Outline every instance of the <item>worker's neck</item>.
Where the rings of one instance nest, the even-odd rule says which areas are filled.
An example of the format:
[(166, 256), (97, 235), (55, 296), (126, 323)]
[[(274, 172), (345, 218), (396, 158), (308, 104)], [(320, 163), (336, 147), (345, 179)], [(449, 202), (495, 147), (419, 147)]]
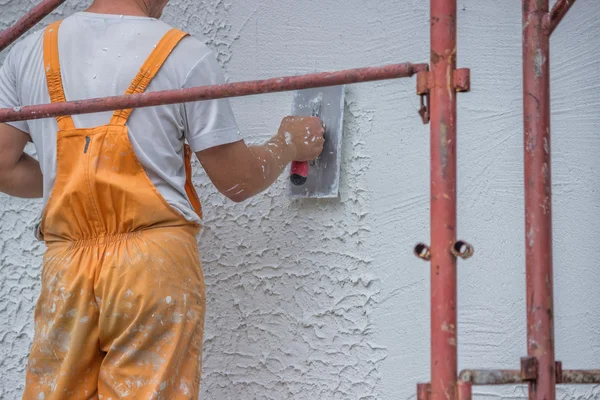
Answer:
[(102, 14), (109, 14), (150, 17), (149, 12), (146, 2), (142, 0), (95, 0), (92, 4), (86, 11), (88, 12)]

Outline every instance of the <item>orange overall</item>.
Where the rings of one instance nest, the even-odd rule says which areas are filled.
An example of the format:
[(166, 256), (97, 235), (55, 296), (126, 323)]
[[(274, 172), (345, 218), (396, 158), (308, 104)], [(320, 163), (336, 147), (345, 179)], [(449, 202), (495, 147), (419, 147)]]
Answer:
[[(196, 241), (199, 225), (186, 220), (168, 204), (153, 185), (136, 157), (128, 136), (127, 120), (133, 110), (118, 110), (108, 125), (87, 129), (77, 129), (70, 116), (58, 117), (56, 181), (44, 212), (40, 230), (47, 245), (42, 274), (42, 290), (35, 312), (35, 335), (28, 362), (24, 400), (70, 399), (198, 399), (205, 309), (205, 289)], [(161, 40), (128, 89), (127, 94), (143, 93), (172, 50), (186, 34), (172, 29)], [(65, 102), (58, 53), (59, 22), (47, 27), (44, 39), (44, 62), (51, 102)], [(201, 217), (200, 203), (191, 182), (190, 165), (191, 150), (185, 145), (185, 167), (188, 174), (186, 188), (191, 205)]]

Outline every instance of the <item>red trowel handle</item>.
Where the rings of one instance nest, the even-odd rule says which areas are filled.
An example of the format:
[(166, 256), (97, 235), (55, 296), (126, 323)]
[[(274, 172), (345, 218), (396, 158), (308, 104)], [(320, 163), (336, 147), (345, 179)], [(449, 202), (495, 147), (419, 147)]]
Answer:
[(306, 181), (308, 176), (309, 166), (308, 162), (304, 161), (305, 162), (293, 161), (291, 165), (290, 178), (291, 182), (295, 185), (303, 185)]

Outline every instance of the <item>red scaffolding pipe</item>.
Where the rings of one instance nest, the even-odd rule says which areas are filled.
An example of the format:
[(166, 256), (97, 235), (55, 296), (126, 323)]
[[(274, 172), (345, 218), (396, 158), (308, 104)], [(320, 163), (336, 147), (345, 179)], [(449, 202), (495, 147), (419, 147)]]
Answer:
[(529, 382), (529, 399), (555, 399), (556, 385), (553, 314), (552, 221), (550, 139), (550, 93), (549, 48), (550, 26), (549, 0), (523, 0), (523, 52), (524, 156), (525, 218), (526, 282), (527, 314), (527, 345), (529, 357), (536, 358), (538, 375), (536, 380)]
[[(210, 86), (42, 105), (0, 109), (0, 122), (35, 119), (206, 100), (408, 77), (418, 72), (426, 72), (418, 86), (418, 93), (428, 99), (424, 110), (425, 120), (431, 123), (431, 244), (418, 251), (420, 257), (431, 261), (431, 383), (418, 385), (418, 400), (470, 400), (472, 396), (472, 386), (529, 383), (529, 399), (555, 400), (557, 383), (579, 384), (600, 383), (600, 370), (562, 370), (560, 363), (555, 363), (554, 352), (550, 132), (549, 37), (576, 0), (558, 0), (550, 13), (548, 0), (523, 0), (523, 48), (525, 220), (527, 299), (527, 343), (529, 357), (522, 359), (521, 370), (464, 370), (457, 381), (457, 303), (456, 256), (465, 258), (472, 253), (471, 245), (456, 240), (456, 91), (469, 91), (469, 75), (467, 70), (456, 70), (456, 16), (457, 0), (431, 0), (431, 73), (427, 64), (398, 64)], [(44, 0), (14, 25), (0, 34), (0, 51), (7, 47), (66, 0)]]
[(468, 382), (472, 385), (478, 385), (482, 386), (495, 385), (521, 384), (524, 382), (521, 376), (521, 370), (463, 370), (459, 376), (459, 382)]
[(457, 385), (458, 387), (458, 400), (472, 400), (472, 386), (471, 382), (459, 380)]
[[(532, 379), (523, 379), (522, 370), (465, 370), (460, 373), (459, 379), (459, 383), (466, 382), (473, 386), (517, 385), (524, 384)], [(600, 384), (600, 370), (556, 370), (557, 384), (578, 384)]]
[(600, 370), (563, 370), (560, 375), (562, 379), (557, 383), (566, 384), (600, 384)]
[(253, 81), (161, 91), (132, 95), (125, 95), (77, 101), (11, 108), (0, 109), (0, 122), (38, 119), (66, 115), (73, 115), (152, 106), (231, 97), (236, 97), (303, 89), (409, 77), (420, 71), (424, 71), (428, 69), (428, 64), (416, 64), (404, 63), (382, 66), (353, 69), (296, 76), (292, 76)]
[(576, 0), (558, 0), (553, 7), (550, 15), (551, 21), (550, 34), (554, 33), (553, 32), (560, 23)]
[(431, 392), (431, 385), (429, 384), (418, 384), (417, 389), (417, 400), (430, 400)]
[(15, 41), (53, 11), (60, 5), (67, 0), (44, 0), (36, 6), (29, 12), (12, 26), (4, 31), (0, 35), (0, 52), (10, 45)]
[(431, 0), (430, 30), (431, 54), (429, 82), (430, 90), (430, 121), (431, 180), (430, 185), (431, 195), (431, 264), (430, 268), (431, 280), (431, 400), (455, 400), (457, 391), (457, 288), (456, 257), (452, 254), (451, 249), (456, 241), (456, 98), (454, 75), (456, 69), (457, 27), (456, 18), (457, 4), (456, 0)]

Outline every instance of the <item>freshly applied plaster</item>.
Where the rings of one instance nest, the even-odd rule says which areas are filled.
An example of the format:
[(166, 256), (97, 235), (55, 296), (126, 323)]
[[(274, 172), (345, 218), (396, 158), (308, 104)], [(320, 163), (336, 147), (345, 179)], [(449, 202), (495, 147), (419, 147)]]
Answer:
[[(407, 79), (348, 86), (340, 200), (334, 201), (291, 201), (285, 197), (284, 176), (268, 191), (241, 204), (232, 204), (216, 192), (196, 163), (194, 176), (205, 210), (205, 228), (199, 240), (207, 286), (207, 311), (202, 388), (203, 399), (414, 399), (416, 383), (429, 380), (429, 267), (412, 255), (412, 245), (429, 237), (429, 130), (420, 121), (414, 79)], [(521, 20), (519, 1), (459, 0), (458, 66), (472, 68), (472, 93), (459, 95), (458, 127), (459, 237), (475, 245), (475, 257), (459, 264), (459, 368), (517, 368), (519, 357), (526, 353), (522, 163)], [(424, 0), (332, 0), (327, 2), (280, 0), (172, 0), (163, 20), (205, 38), (232, 81), (404, 61), (426, 62), (429, 55), (428, 2)], [(592, 260), (600, 258), (598, 219), (599, 164), (600, 82), (590, 71), (599, 70), (600, 3), (594, 0), (579, 0), (553, 36), (550, 62), (552, 67), (555, 304), (557, 356), (566, 368), (600, 368), (600, 304), (596, 294), (600, 279)], [(33, 312), (39, 291), (40, 262), (44, 246), (33, 238), (31, 226), (39, 210), (39, 202), (0, 197), (0, 364), (3, 374), (0, 384), (0, 399), (19, 399), (23, 390), (25, 362), (33, 331)], [(269, 138), (291, 106), (291, 93), (236, 99), (232, 101), (243, 134), (251, 143)], [(1, 0), (0, 29), (5, 28), (32, 6), (33, 1)], [(476, 388), (476, 398), (526, 398), (523, 387)], [(560, 387), (560, 399), (600, 399), (598, 387)], [(86, 5), (86, 1), (76, 0), (64, 5), (43, 22), (59, 19)]]

